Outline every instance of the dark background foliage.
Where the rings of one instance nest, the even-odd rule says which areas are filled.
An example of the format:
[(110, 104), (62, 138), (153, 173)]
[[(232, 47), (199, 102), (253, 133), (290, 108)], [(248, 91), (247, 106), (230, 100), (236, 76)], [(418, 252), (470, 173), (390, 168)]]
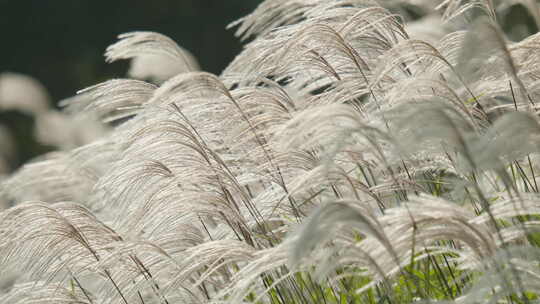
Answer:
[[(0, 72), (8, 71), (26, 74), (36, 78), (47, 88), (54, 102), (72, 96), (78, 90), (105, 80), (124, 76), (128, 62), (121, 62), (110, 64), (105, 63), (103, 55), (105, 48), (115, 41), (118, 34), (138, 30), (156, 31), (168, 36), (195, 55), (203, 70), (219, 74), (241, 49), (241, 45), (238, 39), (234, 37), (234, 30), (225, 30), (226, 25), (250, 12), (259, 4), (260, 0), (111, 0), (107, 1), (75, 0), (0, 0)], [(32, 137), (32, 118), (17, 112), (0, 112), (0, 124), (7, 126), (16, 138), (18, 145), (19, 158), (14, 165), (15, 167), (48, 149), (35, 143)]]

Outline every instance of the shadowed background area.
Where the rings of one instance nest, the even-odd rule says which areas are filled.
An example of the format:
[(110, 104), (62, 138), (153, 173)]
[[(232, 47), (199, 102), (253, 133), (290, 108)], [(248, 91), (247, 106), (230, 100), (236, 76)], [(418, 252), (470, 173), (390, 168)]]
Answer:
[[(101, 1), (79, 0), (57, 0), (53, 1), (31, 0), (0, 0), (0, 31), (3, 45), (0, 49), (0, 73), (8, 71), (29, 75), (40, 81), (47, 89), (53, 102), (72, 96), (78, 90), (108, 79), (124, 77), (128, 65), (127, 61), (105, 64), (103, 54), (106, 47), (116, 41), (116, 36), (121, 33), (140, 30), (157, 32), (167, 35), (195, 56), (204, 71), (219, 74), (241, 49), (241, 45), (238, 39), (234, 37), (234, 30), (225, 30), (226, 25), (250, 12), (259, 4), (260, 0), (129, 0)], [(50, 148), (37, 144), (33, 138), (33, 120), (30, 116), (14, 111), (2, 111), (0, 115), (0, 125), (6, 126), (16, 140), (17, 159), (13, 160), (13, 169)]]

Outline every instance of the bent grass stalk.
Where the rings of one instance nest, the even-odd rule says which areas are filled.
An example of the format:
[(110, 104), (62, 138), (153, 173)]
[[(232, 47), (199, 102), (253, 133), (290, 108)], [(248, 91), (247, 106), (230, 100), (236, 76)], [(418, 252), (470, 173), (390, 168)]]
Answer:
[[(130, 79), (111, 80), (80, 91), (78, 97), (63, 102), (66, 115), (95, 115), (112, 129), (94, 142), (48, 155), (25, 166), (1, 181), (0, 191), (17, 205), (0, 213), (0, 270), (15, 272), (17, 279), (0, 292), (1, 303), (198, 303), (396, 303), (535, 303), (540, 289), (540, 275), (538, 242), (540, 203), (536, 173), (540, 148), (540, 121), (537, 108), (540, 38), (536, 33), (519, 42), (509, 42), (499, 24), (510, 7), (496, 1), (406, 1), (375, 2), (366, 0), (267, 0), (251, 14), (236, 22), (238, 37), (251, 40), (220, 76), (199, 71), (195, 57), (166, 36), (148, 31), (123, 34), (106, 52), (107, 62), (128, 59), (137, 64), (136, 75), (160, 80), (156, 83)], [(412, 4), (422, 16), (442, 20), (449, 24), (437, 34), (408, 30), (418, 16), (410, 14)], [(152, 55), (174, 65), (177, 75), (156, 75), (156, 69), (144, 69), (144, 57)], [(539, 8), (535, 1), (522, 2), (526, 9)], [(450, 32), (451, 24), (461, 24), (466, 30)]]

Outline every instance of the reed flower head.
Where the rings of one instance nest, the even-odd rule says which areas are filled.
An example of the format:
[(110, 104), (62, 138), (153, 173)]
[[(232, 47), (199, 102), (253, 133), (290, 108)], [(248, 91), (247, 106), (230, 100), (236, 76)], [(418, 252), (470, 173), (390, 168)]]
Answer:
[[(79, 96), (64, 101), (64, 113), (55, 113), (43, 126), (87, 114), (111, 124), (111, 130), (78, 145), (68, 146), (74, 126), (55, 139), (62, 150), (40, 157), (3, 180), (0, 190), (17, 205), (0, 213), (0, 270), (16, 272), (16, 279), (8, 281), (0, 298), (1, 303), (41, 303), (64, 302), (91, 303), (405, 303), (419, 301), (457, 303), (532, 303), (539, 295), (538, 241), (540, 202), (538, 183), (540, 136), (540, 121), (538, 117), (540, 36), (536, 34), (512, 43), (499, 24), (510, 8), (505, 1), (384, 1), (358, 0), (266, 0), (251, 14), (232, 24), (240, 38), (251, 40), (220, 76), (200, 71), (194, 58), (168, 37), (152, 32), (128, 32), (106, 50), (107, 61), (133, 59), (130, 76), (155, 80), (113, 79), (79, 91)], [(144, 63), (148, 55), (171, 68), (152, 70)], [(539, 8), (535, 1), (514, 1), (536, 16)], [(434, 27), (429, 31), (416, 26), (420, 21)]]

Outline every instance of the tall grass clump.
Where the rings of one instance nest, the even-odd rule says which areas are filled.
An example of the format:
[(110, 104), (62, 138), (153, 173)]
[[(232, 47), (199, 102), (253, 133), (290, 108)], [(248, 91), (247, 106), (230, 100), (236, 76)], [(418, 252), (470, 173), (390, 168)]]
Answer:
[(113, 79), (80, 91), (77, 96), (63, 102), (65, 115), (95, 115), (112, 129), (96, 140), (73, 149), (65, 146), (24, 166), (1, 182), (2, 193), (15, 205), (0, 213), (0, 303), (278, 303), (537, 303), (540, 289), (540, 119), (537, 114), (540, 102), (540, 35), (521, 31), (522, 38), (502, 30), (508, 10), (524, 7), (533, 23), (540, 24), (540, 8), (536, 1), (476, 1), (266, 0), (251, 14), (231, 25), (246, 47), (219, 76), (199, 71), (194, 57), (166, 36), (150, 32), (125, 33), (105, 53), (107, 61), (132, 59), (130, 75), (151, 80)]

